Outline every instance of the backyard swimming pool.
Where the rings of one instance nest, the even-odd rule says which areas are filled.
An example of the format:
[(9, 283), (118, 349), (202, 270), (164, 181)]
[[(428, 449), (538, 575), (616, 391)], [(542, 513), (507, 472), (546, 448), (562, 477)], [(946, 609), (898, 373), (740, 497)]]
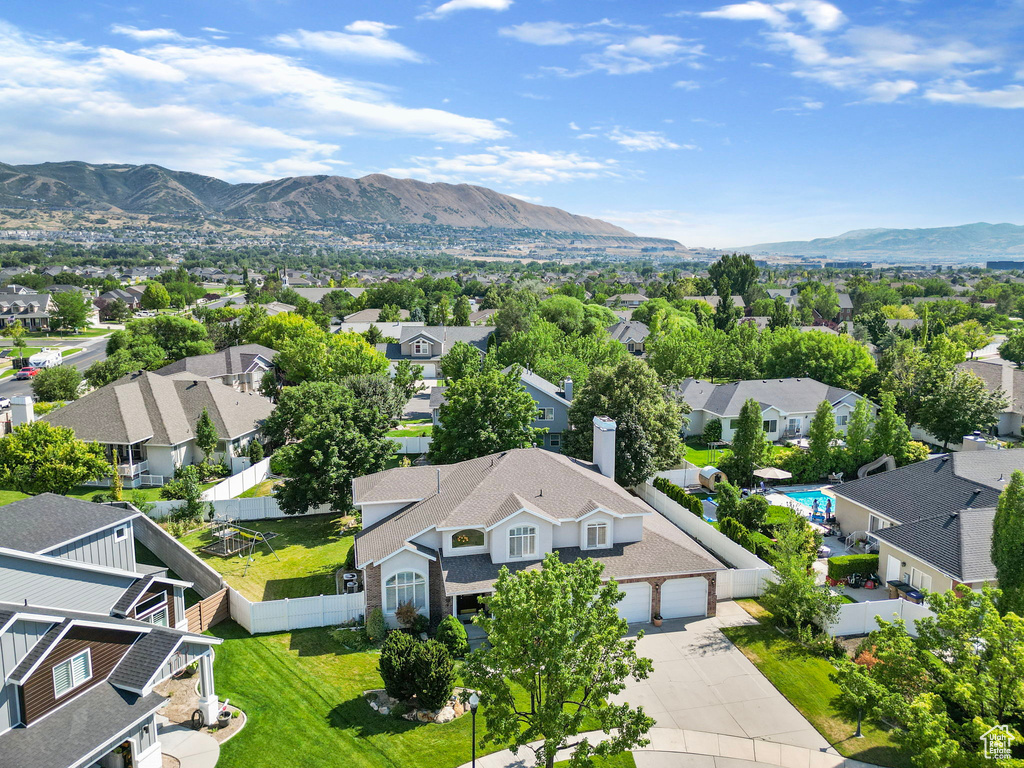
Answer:
[(832, 503), (832, 509), (834, 512), (836, 503), (834, 498), (827, 495), (819, 490), (797, 491), (786, 492), (785, 495), (806, 506), (813, 509), (814, 500), (818, 501), (819, 509), (823, 514), (829, 501)]

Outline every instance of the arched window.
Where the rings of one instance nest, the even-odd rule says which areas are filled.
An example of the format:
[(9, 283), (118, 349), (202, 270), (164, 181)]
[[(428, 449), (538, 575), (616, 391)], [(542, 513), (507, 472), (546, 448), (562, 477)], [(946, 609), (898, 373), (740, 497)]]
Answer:
[(483, 547), (485, 542), (485, 536), (483, 531), (475, 529), (465, 529), (452, 534), (452, 549), (463, 548)]
[(517, 526), (509, 530), (509, 557), (515, 558), (533, 556), (536, 554), (536, 528), (529, 526)]
[(386, 580), (385, 585), (385, 610), (389, 613), (395, 612), (400, 604), (410, 601), (416, 608), (421, 609), (426, 607), (426, 582), (423, 576), (416, 572), (406, 571), (397, 573)]
[(589, 523), (586, 527), (586, 549), (608, 547), (608, 524), (604, 522)]

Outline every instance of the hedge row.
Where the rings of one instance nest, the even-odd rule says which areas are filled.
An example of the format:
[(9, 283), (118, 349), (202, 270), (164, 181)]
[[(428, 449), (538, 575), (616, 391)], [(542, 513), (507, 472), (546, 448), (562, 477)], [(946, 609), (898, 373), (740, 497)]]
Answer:
[(701, 499), (694, 495), (687, 492), (664, 477), (656, 477), (653, 482), (654, 487), (663, 493), (675, 502), (688, 509), (694, 514), (703, 519), (703, 503)]
[(879, 555), (860, 554), (834, 557), (828, 560), (828, 576), (835, 581), (840, 581), (854, 574), (871, 575), (878, 572), (879, 562)]
[(770, 564), (774, 562), (776, 550), (775, 543), (767, 536), (757, 531), (751, 531), (733, 517), (727, 517), (719, 520), (719, 528), (720, 532), (761, 559)]

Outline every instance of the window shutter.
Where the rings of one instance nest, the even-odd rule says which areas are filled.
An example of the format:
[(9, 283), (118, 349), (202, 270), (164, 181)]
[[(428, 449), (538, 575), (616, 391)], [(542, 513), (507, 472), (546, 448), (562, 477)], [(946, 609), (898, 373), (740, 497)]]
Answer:
[(91, 675), (91, 668), (89, 654), (83, 653), (74, 657), (71, 661), (74, 685), (77, 685), (89, 678)]
[(71, 670), (71, 662), (65, 662), (53, 668), (55, 696), (59, 696), (71, 688), (72, 683)]

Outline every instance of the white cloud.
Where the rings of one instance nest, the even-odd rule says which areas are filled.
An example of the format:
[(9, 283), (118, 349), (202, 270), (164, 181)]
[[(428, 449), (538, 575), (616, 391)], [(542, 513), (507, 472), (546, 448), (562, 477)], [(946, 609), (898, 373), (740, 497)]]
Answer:
[(688, 91), (696, 90), (701, 87), (699, 83), (689, 80), (681, 80), (675, 82), (672, 87)]
[(26, 35), (13, 26), (0, 21), (0, 140), (6, 162), (33, 162), (63, 158), (105, 162), (154, 162), (237, 180), (250, 180), (285, 173), (327, 173), (338, 164), (339, 140), (352, 135), (406, 136), (458, 143), (500, 140), (509, 133), (494, 120), (465, 116), (439, 109), (411, 107), (398, 103), (394, 92), (381, 86), (329, 76), (281, 55), (191, 41), (126, 51), (112, 46), (96, 48)]
[(583, 61), (590, 71), (603, 71), (609, 74), (620, 75), (646, 72), (683, 62), (695, 62), (700, 57), (704, 55), (703, 46), (673, 35), (652, 35), (633, 36), (626, 41), (609, 44), (600, 52), (583, 55)]
[(397, 29), (397, 25), (392, 25), (377, 21), (361, 20), (357, 20), (345, 26), (344, 31), (355, 34), (367, 34), (379, 37), (386, 37), (390, 30)]
[(569, 124), (570, 131), (571, 130), (575, 131), (579, 131), (581, 130), (579, 126), (573, 121), (572, 120)]
[(543, 46), (552, 45), (565, 45), (579, 40), (578, 25), (569, 24), (555, 21), (548, 21), (544, 22), (527, 22), (517, 25), (499, 29), (499, 35), (510, 37), (522, 42)]
[(715, 10), (699, 13), (700, 17), (722, 19), (738, 21), (764, 21), (772, 26), (779, 27), (787, 25), (789, 21), (788, 16), (773, 5), (755, 0), (749, 2), (726, 5)]
[(505, 11), (513, 4), (513, 0), (449, 0), (432, 10), (417, 17), (421, 19), (442, 19), (453, 13), (466, 10), (482, 10)]
[[(652, 131), (641, 131), (624, 129), (617, 126), (606, 135), (608, 139), (618, 144), (628, 151), (635, 152), (642, 152), (666, 149), (679, 149), (683, 147), (667, 138), (663, 133)], [(684, 148), (692, 149), (696, 147), (689, 145)]]
[(358, 33), (331, 31), (310, 31), (302, 29), (278, 35), (272, 40), (275, 44), (288, 48), (317, 51), (334, 57), (378, 62), (399, 61), (418, 63), (424, 60), (422, 56), (399, 42), (387, 38), (388, 30), (394, 27), (377, 22), (354, 22), (345, 29), (355, 28), (362, 31)]
[(956, 81), (936, 86), (926, 91), (924, 95), (929, 101), (941, 103), (980, 106), (1007, 109), (1024, 109), (1024, 86), (1018, 85), (1009, 85), (1000, 89), (985, 90), (973, 87), (962, 81)]
[(412, 157), (408, 166), (388, 169), (382, 172), (394, 176), (408, 176), (426, 180), (454, 183), (541, 184), (607, 177), (620, 175), (615, 160), (609, 159), (601, 160), (570, 152), (558, 152), (520, 151), (501, 146), (493, 146), (480, 153), (452, 156)]
[(879, 81), (866, 86), (867, 96), (866, 101), (889, 103), (894, 101), (917, 90), (918, 85), (914, 80)]
[(129, 25), (113, 24), (110, 29), (112, 33), (124, 35), (140, 42), (152, 42), (166, 40), (174, 40), (179, 41), (187, 39), (175, 30), (164, 28), (141, 29), (134, 26)]

